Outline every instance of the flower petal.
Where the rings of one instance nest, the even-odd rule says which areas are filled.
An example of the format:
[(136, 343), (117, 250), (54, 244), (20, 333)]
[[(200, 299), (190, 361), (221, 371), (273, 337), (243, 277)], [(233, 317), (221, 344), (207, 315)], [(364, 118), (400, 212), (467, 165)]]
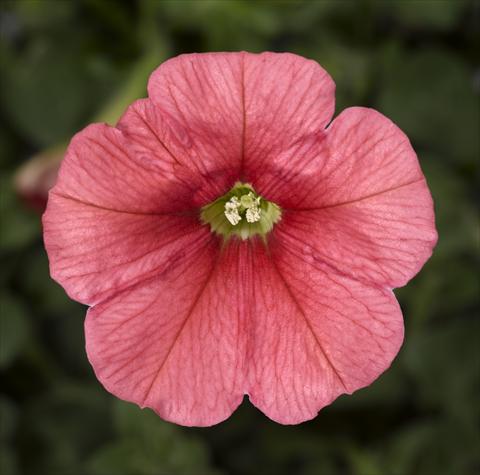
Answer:
[(294, 147), (313, 134), (323, 133), (325, 127), (333, 116), (335, 104), (335, 84), (327, 72), (317, 62), (289, 53), (265, 53), (258, 55), (246, 55), (244, 69), (244, 99), (245, 121), (244, 140), (245, 144), (244, 157), (244, 181), (255, 182), (266, 170), (270, 170), (273, 163), (277, 168), (290, 167), (288, 158), (283, 161), (283, 151)]
[[(128, 136), (120, 130), (100, 123), (88, 127), (74, 137), (62, 164), (57, 183), (50, 193), (47, 210), (43, 218), (44, 238), (51, 265), (51, 274), (66, 290), (71, 297), (83, 303), (93, 304), (108, 296), (155, 274), (174, 264), (187, 247), (209, 239), (208, 229), (200, 224), (198, 206), (208, 199), (214, 199), (216, 194), (207, 180), (185, 167), (176, 168), (167, 152), (157, 152), (154, 143), (147, 143), (141, 154), (142, 139), (136, 136)], [(224, 173), (215, 176), (220, 183)], [(128, 122), (128, 116), (122, 122)]]
[(159, 107), (163, 116), (173, 124), (173, 128), (180, 126), (183, 135), (193, 142), (200, 140), (205, 143), (205, 153), (194, 160), (197, 164), (212, 162), (228, 168), (235, 164), (241, 181), (253, 179), (262, 167), (274, 160), (285, 147), (289, 147), (305, 136), (323, 129), (331, 119), (334, 109), (334, 83), (328, 74), (315, 62), (290, 53), (270, 53), (254, 54), (242, 52), (238, 53), (217, 53), (181, 55), (162, 64), (152, 75), (149, 82), (149, 96)]
[(365, 285), (357, 281), (333, 273), (320, 261), (299, 254), (279, 241), (272, 240), (269, 247), (270, 255), (257, 253), (255, 267), (255, 324), (252, 333), (253, 343), (250, 347), (250, 385), (249, 394), (251, 402), (273, 420), (285, 424), (295, 424), (311, 419), (317, 415), (318, 411), (343, 393), (351, 393), (370, 384), (388, 367), (400, 348), (403, 338), (403, 321), (399, 305), (391, 291)]
[(80, 302), (91, 305), (140, 281), (148, 279), (166, 271), (185, 255), (188, 249), (205, 244), (211, 238), (208, 229), (200, 226), (197, 215), (147, 214), (115, 211), (79, 201), (65, 195), (51, 193), (48, 205), (48, 210), (43, 219), (45, 245), (48, 252), (52, 277), (60, 283), (71, 297)]
[(391, 287), (402, 286), (415, 275), (430, 256), (437, 240), (431, 196), (414, 152), (407, 138), (390, 120), (373, 110), (361, 108), (346, 109), (331, 125), (325, 137), (304, 146), (304, 154), (294, 165), (299, 172), (284, 177), (283, 183), (278, 178), (255, 185), (260, 192), (284, 208), (282, 223), (277, 229), (278, 237), (305, 254), (310, 254), (326, 263), (335, 271), (363, 281)]
[[(301, 154), (288, 149), (284, 158), (297, 173), (291, 173), (284, 177), (288, 183), (276, 183), (272, 183), (273, 192), (284, 207), (294, 209), (314, 209), (362, 200), (372, 195), (382, 194), (417, 181), (425, 181), (417, 157), (406, 135), (390, 120), (375, 110), (361, 107), (352, 107), (344, 110), (330, 125), (325, 134), (313, 135), (300, 144), (302, 148)], [(278, 187), (283, 184), (284, 190)]]
[(225, 420), (242, 401), (244, 392), (245, 321), (241, 318), (246, 300), (242, 283), (246, 278), (242, 261), (243, 243), (227, 246), (220, 253), (218, 242), (212, 238), (211, 244), (191, 253), (166, 272), (145, 283), (129, 289), (90, 309), (85, 323), (87, 352), (96, 374), (106, 389), (121, 398), (153, 409), (164, 419), (184, 425), (207, 426)]
[(163, 168), (165, 174), (169, 174), (174, 181), (184, 178), (186, 186), (195, 184), (196, 204), (200, 207), (214, 200), (227, 191), (238, 178), (238, 161), (239, 138), (234, 134), (228, 133), (227, 129), (214, 132), (213, 127), (206, 125), (202, 131), (192, 129), (192, 122), (176, 122), (155, 103), (149, 99), (141, 99), (132, 104), (116, 126), (129, 139), (129, 145), (136, 155), (146, 161), (153, 160)]
[[(243, 116), (242, 83), (243, 53), (207, 53), (181, 55), (165, 62), (151, 74), (148, 86), (149, 96), (157, 108), (157, 113), (161, 115), (171, 129), (175, 131), (179, 142), (183, 142), (188, 149), (195, 147), (190, 153), (191, 164), (204, 174), (213, 169), (234, 169), (232, 180), (238, 179), (242, 153)], [(149, 123), (156, 123), (156, 120), (149, 120)], [(223, 190), (221, 194), (229, 190)]]
[(187, 181), (181, 173), (175, 173), (173, 169), (168, 169), (168, 160), (163, 162), (153, 155), (147, 156), (137, 155), (129, 139), (118, 129), (102, 124), (92, 124), (76, 134), (72, 140), (62, 163), (56, 185), (53, 189), (54, 194), (66, 196), (85, 203), (123, 212), (151, 214), (192, 210), (200, 203), (198, 189), (201, 184), (189, 172)]

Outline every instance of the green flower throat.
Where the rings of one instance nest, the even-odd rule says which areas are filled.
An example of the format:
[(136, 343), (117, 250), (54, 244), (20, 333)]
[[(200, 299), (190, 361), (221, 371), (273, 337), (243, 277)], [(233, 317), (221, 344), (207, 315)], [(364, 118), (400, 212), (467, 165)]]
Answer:
[(266, 200), (257, 194), (251, 185), (244, 183), (237, 182), (230, 191), (213, 202), (207, 205), (202, 208), (200, 217), (202, 222), (210, 225), (212, 231), (223, 236), (226, 240), (233, 236), (236, 236), (244, 240), (256, 235), (258, 235), (264, 238), (272, 229), (274, 225), (281, 219), (281, 210), (276, 204)]

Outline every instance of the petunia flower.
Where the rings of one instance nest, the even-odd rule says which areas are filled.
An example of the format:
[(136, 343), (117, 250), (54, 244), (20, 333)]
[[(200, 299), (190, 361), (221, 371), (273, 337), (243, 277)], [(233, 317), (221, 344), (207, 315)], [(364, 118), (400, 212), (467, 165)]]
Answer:
[(390, 120), (370, 108), (350, 107), (333, 120), (335, 86), (330, 76), (316, 62), (291, 54), (212, 53), (183, 55), (165, 62), (152, 73), (148, 85), (149, 98), (133, 102), (115, 127), (94, 123), (76, 135), (69, 147), (43, 219), (45, 244), (50, 258), (51, 273), (72, 298), (90, 306), (85, 323), (87, 355), (100, 382), (115, 396), (153, 409), (161, 418), (188, 426), (211, 426), (229, 417), (245, 396), (271, 419), (287, 425), (309, 420), (341, 394), (349, 394), (372, 383), (391, 364), (403, 341), (403, 317), (392, 289), (406, 284), (428, 259), (437, 240), (431, 196), (410, 141)]

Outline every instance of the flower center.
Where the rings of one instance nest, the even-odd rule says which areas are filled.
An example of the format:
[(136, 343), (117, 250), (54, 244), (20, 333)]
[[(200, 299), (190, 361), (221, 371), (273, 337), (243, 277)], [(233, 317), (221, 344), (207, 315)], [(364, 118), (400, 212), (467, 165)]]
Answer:
[(274, 203), (268, 201), (256, 194), (252, 186), (238, 181), (230, 191), (213, 202), (207, 205), (202, 208), (200, 217), (202, 222), (210, 225), (212, 231), (223, 236), (226, 239), (236, 235), (242, 239), (247, 239), (255, 235), (265, 236), (281, 218), (281, 209)]

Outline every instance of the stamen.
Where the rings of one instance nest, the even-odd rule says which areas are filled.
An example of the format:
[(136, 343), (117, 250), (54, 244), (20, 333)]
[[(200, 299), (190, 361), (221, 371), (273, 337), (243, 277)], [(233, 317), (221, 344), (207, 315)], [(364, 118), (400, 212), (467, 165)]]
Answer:
[(225, 205), (225, 209), (224, 213), (226, 217), (231, 224), (235, 226), (241, 221), (241, 217), (238, 210), (241, 206), (240, 202), (237, 197), (233, 196)]
[(243, 195), (239, 199), (235, 196), (225, 203), (225, 208), (224, 213), (229, 222), (235, 227), (240, 222), (242, 218), (240, 213), (245, 212), (246, 221), (252, 224), (261, 220), (260, 197), (256, 197), (252, 191)]
[(273, 227), (281, 218), (281, 209), (276, 204), (265, 199), (257, 194), (251, 185), (247, 183), (237, 182), (228, 193), (218, 198), (213, 202), (202, 207), (200, 217), (202, 223), (209, 224), (212, 231), (222, 236), (226, 240), (230, 239), (232, 236), (236, 236), (244, 240), (257, 235), (265, 239), (267, 234), (271, 231)]
[(253, 223), (261, 220), (261, 210), (257, 207), (256, 207), (254, 208), (247, 209), (246, 214), (246, 218), (249, 223)]

